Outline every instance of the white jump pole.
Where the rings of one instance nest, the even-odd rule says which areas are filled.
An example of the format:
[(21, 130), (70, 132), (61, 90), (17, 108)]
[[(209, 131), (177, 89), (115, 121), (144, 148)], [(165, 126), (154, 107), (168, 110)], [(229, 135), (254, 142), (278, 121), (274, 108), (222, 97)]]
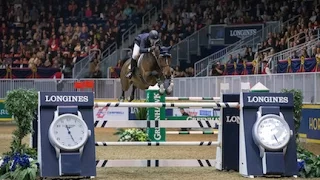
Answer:
[(95, 145), (98, 146), (218, 146), (221, 144), (217, 141), (200, 141), (202, 142), (196, 141), (172, 141), (168, 142), (96, 142)]
[(188, 103), (179, 102), (181, 103), (169, 103), (149, 102), (104, 102), (99, 102), (94, 104), (97, 107), (161, 107), (172, 108), (183, 107), (202, 108), (235, 108), (239, 107), (239, 103), (234, 102), (226, 103), (216, 103), (212, 102), (192, 103), (186, 102)]
[(133, 120), (135, 121), (129, 120), (120, 120), (116, 121), (112, 120), (108, 121), (109, 120), (99, 120), (94, 122), (94, 126), (96, 127), (103, 128), (149, 128), (157, 127), (170, 128), (213, 128), (220, 124), (220, 122), (218, 121), (211, 121), (213, 120), (207, 121), (203, 120), (197, 121), (191, 121), (171, 120), (151, 120), (153, 121), (147, 120)]
[(215, 163), (215, 159), (176, 159), (178, 160), (172, 159), (162, 159), (142, 160), (137, 160), (131, 159), (129, 160), (98, 160), (96, 164), (96, 167), (214, 167)]
[(220, 101), (220, 97), (165, 97), (165, 100), (178, 101), (184, 101), (182, 100), (189, 101)]

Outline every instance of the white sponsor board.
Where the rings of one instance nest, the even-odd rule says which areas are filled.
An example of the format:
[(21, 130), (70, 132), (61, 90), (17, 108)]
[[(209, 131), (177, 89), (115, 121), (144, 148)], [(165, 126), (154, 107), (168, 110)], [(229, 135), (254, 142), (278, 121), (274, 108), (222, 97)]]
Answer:
[(129, 111), (128, 107), (94, 107), (94, 120), (128, 120), (129, 118)]
[[(220, 110), (208, 109), (196, 109), (188, 108), (184, 108), (184, 111), (190, 115), (188, 116), (220, 116)], [(181, 116), (181, 114), (180, 109), (173, 109), (173, 116)]]

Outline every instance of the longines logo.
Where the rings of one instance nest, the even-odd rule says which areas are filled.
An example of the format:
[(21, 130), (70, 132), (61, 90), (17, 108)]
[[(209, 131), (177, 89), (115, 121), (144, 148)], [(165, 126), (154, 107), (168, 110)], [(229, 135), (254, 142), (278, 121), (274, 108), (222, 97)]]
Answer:
[(88, 102), (89, 100), (88, 96), (63, 96), (65, 95), (57, 96), (54, 95), (50, 96), (46, 95), (45, 98), (45, 102)]
[(273, 97), (269, 96), (271, 97), (265, 96), (248, 96), (247, 99), (248, 102), (251, 103), (283, 103), (285, 104), (289, 102), (288, 97)]
[(244, 29), (240, 30), (230, 30), (230, 36), (232, 37), (234, 36), (240, 38), (245, 38), (256, 34), (257, 33), (257, 29)]

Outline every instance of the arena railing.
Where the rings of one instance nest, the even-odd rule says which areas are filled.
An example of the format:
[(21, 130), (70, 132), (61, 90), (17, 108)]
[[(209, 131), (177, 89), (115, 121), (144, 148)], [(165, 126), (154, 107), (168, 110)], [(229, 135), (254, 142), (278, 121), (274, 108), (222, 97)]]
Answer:
[(114, 52), (112, 51), (115, 51), (118, 47), (117, 43), (115, 42), (113, 42), (107, 49), (102, 52), (102, 58), (104, 58), (108, 56)]
[(122, 34), (122, 40), (121, 47), (127, 47), (132, 43), (133, 43), (134, 38), (141, 32), (138, 31), (138, 27), (137, 24), (134, 24)]
[[(206, 69), (209, 64), (213, 61), (216, 61), (222, 57), (226, 56), (227, 55), (231, 52), (246, 45), (247, 42), (249, 41), (251, 45), (254, 45), (254, 43), (259, 43), (263, 37), (264, 35), (265, 28), (263, 28), (260, 30), (255, 34), (251, 36), (244, 39), (240, 40), (235, 43), (230, 45), (225, 48), (196, 62), (194, 65), (195, 77), (203, 75), (203, 72), (206, 72)], [(239, 26), (245, 27), (245, 25), (241, 25)]]
[[(303, 48), (307, 48), (309, 50), (314, 46), (315, 46), (319, 43), (320, 39), (320, 29), (317, 29), (317, 35), (314, 36), (314, 39), (304, 42), (306, 43), (299, 44), (293, 47), (289, 47), (289, 48), (283, 51), (276, 53), (273, 55), (273, 59), (278, 60), (282, 60), (287, 58), (292, 55), (293, 55), (294, 52), (302, 49)], [(303, 39), (305, 37), (302, 37), (297, 40)]]
[[(73, 71), (73, 78), (82, 78), (81, 75), (82, 75), (81, 72), (83, 72), (87, 69), (89, 69), (90, 62), (92, 58), (91, 56), (88, 56), (82, 59), (78, 62), (74, 64)], [(117, 45), (116, 42), (113, 42), (108, 48), (102, 52), (101, 53), (101, 59), (102, 59), (109, 56), (110, 55), (117, 49)]]
[(80, 68), (82, 69), (76, 73), (74, 72), (74, 68), (72, 69), (73, 73), (73, 78), (77, 79), (80, 78), (87, 77), (89, 75), (89, 71), (90, 63), (96, 58), (100, 59), (102, 54), (100, 49), (93, 49), (89, 50), (89, 52), (88, 59), (85, 60), (85, 64), (84, 67)]
[(173, 46), (171, 50), (172, 60), (172, 66), (179, 65), (180, 61), (183, 60), (190, 62), (190, 54), (195, 54), (199, 55), (201, 51), (200, 46), (207, 46), (209, 45), (208, 38), (208, 27), (210, 26), (206, 26), (201, 29), (195, 32), (191, 35)]
[(201, 72), (201, 76), (210, 76), (210, 72), (212, 68), (212, 65), (216, 63), (216, 62), (220, 62), (221, 66), (222, 64), (226, 64), (229, 60), (228, 58), (230, 54), (232, 55), (233, 59), (237, 59), (235, 57), (239, 54), (240, 54), (242, 58), (245, 53), (246, 48), (242, 48), (238, 49), (229, 53), (228, 56), (224, 56), (220, 58), (219, 58), (215, 61), (211, 61), (207, 67), (206, 68), (206, 69)]
[(300, 54), (303, 49), (305, 49), (310, 52), (310, 48), (311, 49), (317, 46), (320, 42), (320, 38), (319, 36), (314, 39), (305, 43), (297, 45), (297, 46), (290, 48), (286, 50), (269, 56), (268, 59), (270, 59), (269, 62), (269, 66), (272, 72), (275, 73), (277, 72), (277, 64), (279, 60), (285, 60), (291, 58), (296, 52), (300, 52), (299, 54), (299, 58), (301, 54)]
[(301, 32), (297, 34), (290, 37), (286, 40), (287, 46), (289, 48), (293, 47), (290, 45), (291, 40), (295, 41), (293, 40), (298, 37), (299, 40), (303, 38), (299, 38), (300, 35), (304, 34), (304, 32)]
[[(142, 20), (142, 28), (144, 29), (148, 27), (148, 24), (149, 26), (152, 22), (152, 18), (158, 13), (158, 11), (156, 7), (154, 7), (148, 11), (143, 15)], [(161, 1), (162, 5), (162, 7), (164, 2), (163, 0)]]
[(289, 25), (296, 22), (299, 19), (300, 15), (298, 15), (284, 22), (272, 22), (266, 23), (266, 26), (255, 34), (251, 36), (245, 38), (235, 43), (230, 45), (223, 49), (199, 61), (194, 64), (194, 68), (195, 76), (201, 76), (205, 70), (203, 70), (207, 68), (201, 64), (204, 64), (209, 65), (209, 61), (211, 60), (215, 61), (214, 60), (226, 55), (227, 54), (240, 46), (243, 46), (244, 43), (248, 41), (254, 41), (251, 39), (255, 39), (258, 35), (259, 38), (259, 35), (263, 35), (262, 39), (266, 39), (265, 38), (269, 32), (276, 33), (280, 32), (282, 29), (282, 27)]
[[(219, 62), (222, 64), (226, 63), (229, 56), (229, 55), (234, 53), (235, 52), (243, 51), (246, 49), (243, 47), (252, 47), (261, 42), (261, 37), (259, 36), (255, 36), (245, 43), (243, 42), (229, 46), (221, 51), (219, 51), (195, 63), (194, 68), (195, 68), (196, 76), (207, 76), (207, 68), (209, 68), (209, 66), (217, 62)], [(256, 32), (258, 33), (262, 33), (262, 31), (260, 32)]]
[[(179, 97), (193, 97), (197, 96), (202, 97), (215, 97), (220, 95), (220, 83), (229, 83), (230, 89), (225, 92), (228, 93), (240, 93), (241, 82), (249, 82), (253, 85), (259, 82), (263, 84), (270, 89), (270, 92), (278, 92), (284, 89), (297, 89), (302, 91), (303, 95), (303, 103), (320, 103), (320, 78), (320, 72), (313, 72), (309, 73), (294, 73), (272, 74), (269, 75), (265, 74), (233, 76), (216, 76), (181, 78), (174, 78), (174, 88), (172, 96)], [(34, 89), (38, 91), (77, 91), (74, 87), (74, 82), (78, 81), (78, 79), (63, 79), (59, 84), (57, 80), (51, 79), (0, 79), (0, 98), (5, 98), (7, 92), (17, 88)], [(95, 81), (95, 86), (94, 90), (96, 99), (112, 99), (114, 100), (119, 98), (121, 94), (121, 88), (120, 79), (91, 79)], [(144, 100), (145, 96), (145, 91), (137, 91), (137, 96)], [(127, 92), (126, 95), (129, 96), (131, 92)], [(88, 91), (92, 91), (92, 89), (88, 89)]]

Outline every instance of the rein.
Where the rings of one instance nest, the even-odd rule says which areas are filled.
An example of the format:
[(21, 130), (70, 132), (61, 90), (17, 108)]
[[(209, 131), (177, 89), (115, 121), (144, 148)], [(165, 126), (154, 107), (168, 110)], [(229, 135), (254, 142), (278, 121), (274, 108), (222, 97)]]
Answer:
[[(157, 55), (156, 55), (154, 50), (151, 54), (153, 55), (157, 63), (157, 64), (161, 71), (163, 70), (163, 69), (159, 61), (159, 57), (157, 57)], [(160, 46), (156, 46), (157, 49), (155, 50), (159, 51), (159, 55), (160, 57)]]

